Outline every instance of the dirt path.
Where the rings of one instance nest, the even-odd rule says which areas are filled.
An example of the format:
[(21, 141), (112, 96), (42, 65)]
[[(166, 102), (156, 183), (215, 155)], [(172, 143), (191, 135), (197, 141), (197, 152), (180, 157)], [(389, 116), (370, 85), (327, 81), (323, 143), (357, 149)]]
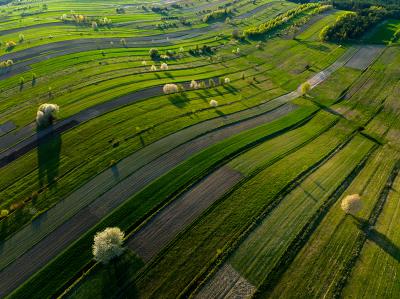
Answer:
[(128, 241), (128, 246), (146, 262), (150, 260), (157, 254), (181, 231), (191, 223), (216, 201), (238, 182), (242, 179), (242, 175), (228, 166), (224, 166), (219, 169), (208, 176), (187, 192), (175, 200), (156, 215)]

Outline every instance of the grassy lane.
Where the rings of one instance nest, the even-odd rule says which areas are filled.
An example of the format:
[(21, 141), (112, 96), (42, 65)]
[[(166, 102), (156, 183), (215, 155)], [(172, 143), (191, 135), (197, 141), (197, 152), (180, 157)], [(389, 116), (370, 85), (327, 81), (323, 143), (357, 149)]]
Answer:
[[(332, 297), (341, 292), (341, 283), (346, 279), (353, 257), (358, 255), (359, 246), (363, 239), (363, 233), (360, 229), (355, 219), (350, 216), (346, 216), (340, 208), (340, 200), (332, 207), (315, 232), (288, 269), (270, 295), (273, 298), (286, 298), (295, 292), (299, 298), (309, 298)], [(373, 158), (356, 178), (347, 190), (344, 195), (357, 193), (361, 195), (364, 206), (358, 217), (368, 220), (394, 166), (399, 154), (387, 148), (383, 148), (375, 154)]]

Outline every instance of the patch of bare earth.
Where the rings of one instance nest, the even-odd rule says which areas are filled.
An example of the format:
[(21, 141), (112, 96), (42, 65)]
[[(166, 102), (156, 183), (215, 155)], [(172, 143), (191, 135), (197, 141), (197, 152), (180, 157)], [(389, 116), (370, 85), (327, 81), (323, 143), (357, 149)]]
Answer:
[(232, 266), (227, 263), (225, 263), (216, 273), (204, 286), (196, 295), (195, 298), (203, 299), (210, 298), (250, 298), (256, 292), (256, 287), (254, 286), (238, 273)]

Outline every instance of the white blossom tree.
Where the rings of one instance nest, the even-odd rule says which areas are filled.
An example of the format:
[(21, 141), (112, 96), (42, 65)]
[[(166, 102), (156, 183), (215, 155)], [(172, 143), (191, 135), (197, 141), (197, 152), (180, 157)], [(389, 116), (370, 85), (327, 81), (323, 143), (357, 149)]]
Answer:
[(39, 126), (46, 126), (50, 124), (57, 118), (57, 114), (59, 113), (59, 106), (55, 104), (50, 104), (46, 103), (41, 105), (40, 105), (37, 112), (36, 121)]
[(193, 80), (192, 80), (190, 84), (190, 88), (193, 89), (198, 89), (199, 87), (199, 85), (197, 81)]
[(359, 194), (353, 194), (345, 197), (341, 202), (341, 207), (343, 211), (347, 214), (355, 215), (356, 214), (362, 209), (362, 202), (360, 197)]
[(218, 102), (216, 100), (212, 100), (209, 102), (210, 106), (216, 108), (214, 107), (218, 107)]
[(107, 264), (111, 260), (116, 257), (120, 256), (124, 250), (123, 246), (124, 233), (117, 227), (113, 227), (111, 228), (107, 228), (101, 232), (97, 232), (94, 238), (94, 242), (92, 248), (92, 252), (95, 260), (104, 264)]
[(163, 90), (164, 94), (168, 94), (177, 93), (179, 90), (178, 86), (175, 84), (165, 84), (163, 88)]
[(161, 70), (166, 71), (170, 68), (168, 66), (167, 63), (162, 63), (160, 67)]
[(154, 65), (153, 64), (150, 68), (150, 71), (157, 71), (157, 67)]
[(225, 85), (226, 84), (229, 84), (231, 82), (230, 78), (226, 77), (224, 80)]

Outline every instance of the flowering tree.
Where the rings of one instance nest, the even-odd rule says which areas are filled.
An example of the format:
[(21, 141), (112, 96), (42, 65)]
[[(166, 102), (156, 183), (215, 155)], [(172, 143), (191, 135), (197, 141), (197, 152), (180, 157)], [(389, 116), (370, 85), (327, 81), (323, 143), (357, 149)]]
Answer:
[(150, 69), (150, 71), (157, 71), (157, 67), (154, 65), (152, 65)]
[(210, 106), (216, 108), (214, 107), (218, 107), (218, 102), (216, 100), (212, 100), (209, 102)]
[(161, 70), (165, 71), (169, 69), (168, 65), (166, 63), (162, 63), (160, 67)]
[(163, 92), (166, 94), (168, 94), (177, 93), (179, 90), (178, 86), (175, 84), (165, 84), (163, 88)]
[(57, 114), (59, 113), (59, 106), (55, 104), (50, 104), (46, 103), (41, 105), (40, 105), (37, 112), (36, 121), (39, 126), (46, 126), (50, 124), (57, 118)]
[(224, 80), (225, 85), (226, 84), (229, 84), (231, 82), (230, 78), (226, 77)]
[(362, 208), (362, 202), (360, 196), (357, 194), (352, 194), (354, 195), (349, 195), (344, 198), (341, 203), (341, 207), (343, 211), (347, 214), (351, 214), (354, 215), (358, 213)]
[(190, 88), (194, 89), (198, 89), (199, 87), (199, 85), (197, 81), (193, 80), (192, 80), (190, 84)]
[(114, 258), (119, 256), (123, 253), (124, 249), (122, 246), (123, 242), (124, 234), (118, 227), (114, 227), (112, 228), (107, 228), (103, 231), (96, 233), (94, 238), (94, 242), (92, 248), (92, 252), (95, 260), (104, 264), (106, 264)]

